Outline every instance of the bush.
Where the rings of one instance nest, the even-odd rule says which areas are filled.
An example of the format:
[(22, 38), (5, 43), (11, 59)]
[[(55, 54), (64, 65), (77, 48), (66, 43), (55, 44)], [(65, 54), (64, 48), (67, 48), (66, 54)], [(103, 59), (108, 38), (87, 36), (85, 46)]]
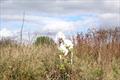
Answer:
[(44, 36), (40, 36), (39, 38), (38, 36), (35, 42), (35, 45), (53, 45), (54, 43), (54, 42), (50, 37)]

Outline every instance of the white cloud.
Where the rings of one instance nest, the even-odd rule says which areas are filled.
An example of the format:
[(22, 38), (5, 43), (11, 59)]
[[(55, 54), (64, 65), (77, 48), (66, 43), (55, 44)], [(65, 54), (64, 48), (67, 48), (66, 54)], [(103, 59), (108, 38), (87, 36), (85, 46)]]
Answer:
[(111, 26), (112, 27), (119, 26), (120, 28), (120, 14), (114, 13), (115, 14), (108, 13), (104, 13), (106, 14), (100, 14), (98, 15), (100, 19), (101, 23), (101, 26), (107, 26), (105, 27)]
[(51, 31), (55, 32), (64, 31), (70, 31), (74, 30), (75, 27), (73, 26), (72, 22), (61, 20), (51, 20), (53, 21), (48, 21), (45, 26), (44, 25), (43, 31)]
[(106, 4), (106, 7), (110, 7), (109, 8), (117, 10), (120, 9), (120, 0), (112, 0), (114, 1), (110, 0), (104, 0), (103, 2), (105, 6)]
[[(63, 20), (61, 19), (50, 17), (36, 16), (30, 15), (26, 15), (25, 17), (25, 24), (28, 24), (26, 22), (30, 22), (30, 24), (35, 24), (39, 25), (35, 27), (38, 27), (39, 30), (44, 31), (50, 31), (54, 32), (61, 31), (70, 31), (74, 29), (73, 24), (72, 22)], [(2, 19), (6, 19), (12, 21), (21, 21), (22, 23), (22, 16), (16, 15), (10, 16), (12, 15), (2, 15), (1, 17)]]
[(9, 37), (13, 36), (13, 33), (9, 30), (5, 28), (4, 28), (0, 30), (0, 38), (4, 37), (7, 38), (5, 37)]
[[(95, 16), (85, 16), (84, 15), (82, 16), (81, 17), (85, 17), (85, 18), (81, 20), (81, 18), (79, 21), (79, 19), (75, 21), (64, 20), (61, 18), (47, 16), (43, 16), (27, 15), (25, 17), (25, 24), (38, 24), (32, 27), (34, 27), (38, 29), (38, 31), (46, 33), (44, 32), (53, 32), (55, 33), (61, 31), (65, 32), (66, 31), (73, 31), (77, 29), (79, 29), (83, 27), (92, 28), (97, 26), (97, 27), (100, 25), (97, 25), (101, 23), (101, 26), (120, 26), (120, 20), (119, 16), (120, 16), (118, 13), (106, 13), (104, 14), (98, 14)], [(22, 22), (22, 16), (18, 15), (12, 15), (14, 16), (8, 15), (2, 15), (1, 17), (2, 19), (6, 19), (15, 22), (13, 21), (18, 21)]]
[(37, 1), (33, 0), (4, 0), (6, 1), (2, 1), (1, 4), (0, 3), (2, 13), (10, 14), (11, 13), (16, 13), (18, 14), (25, 10), (29, 12), (36, 13), (45, 13), (49, 15), (60, 15), (58, 14), (63, 15), (74, 14), (78, 14), (86, 12), (89, 13), (87, 12), (102, 13), (119, 13), (120, 11), (119, 12), (120, 6), (120, 0), (35, 0)]
[[(116, 22), (116, 16), (113, 15), (115, 14), (119, 14), (117, 19), (119, 18), (120, 14), (120, 0), (35, 0), (37, 1), (33, 0), (1, 0), (0, 3), (1, 1), (0, 7), (1, 5), (1, 14), (0, 18), (3, 18), (3, 16), (5, 20), (12, 20), (10, 19), (18, 20), (22, 20), (22, 15), (23, 11), (26, 11), (26, 17), (26, 21), (29, 21), (40, 24), (46, 20), (50, 21), (51, 19), (47, 17), (39, 16), (40, 14), (46, 14), (46, 16), (57, 16), (57, 17), (61, 16), (65, 16), (78, 15), (86, 13), (99, 14), (98, 18), (99, 18), (105, 22), (102, 23), (107, 24), (109, 22), (111, 22), (111, 24), (114, 24), (119, 21), (117, 20)], [(111, 17), (110, 19), (104, 19), (103, 16), (104, 15), (109, 13)], [(28, 13), (32, 14), (31, 16), (27, 15)], [(39, 15), (33, 16), (32, 16), (34, 14), (39, 14)], [(49, 24), (52, 25), (52, 22)], [(114, 22), (113, 20), (114, 18)]]
[[(1, 4), (0, 3), (1, 9), (1, 14), (0, 18), (7, 21), (18, 21), (22, 22), (22, 14), (25, 9), (26, 12), (25, 21), (30, 24), (37, 24), (36, 27), (38, 27), (38, 30), (43, 31), (51, 31), (55, 32), (62, 31), (72, 31), (78, 28), (86, 26), (91, 27), (97, 26), (97, 22), (96, 19), (100, 20), (99, 21), (98, 23), (101, 23), (102, 26), (120, 26), (120, 0), (35, 0), (0, 0)], [(59, 16), (75, 16), (80, 15), (85, 13), (85, 14), (89, 13), (93, 14), (97, 15), (96, 18), (91, 17), (87, 17), (83, 20), (72, 21), (68, 21), (61, 19), (59, 19)], [(43, 14), (42, 13), (46, 15), (44, 16), (40, 15)], [(58, 18), (56, 18), (52, 17), (54, 16)]]

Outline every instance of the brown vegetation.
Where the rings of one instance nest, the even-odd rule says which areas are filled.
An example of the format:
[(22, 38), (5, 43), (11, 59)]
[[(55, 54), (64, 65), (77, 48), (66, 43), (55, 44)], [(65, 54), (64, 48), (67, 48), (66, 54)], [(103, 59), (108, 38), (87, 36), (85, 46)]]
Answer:
[(114, 29), (105, 30), (103, 29), (97, 31), (97, 30), (88, 31), (88, 33), (86, 34), (78, 34), (76, 38), (74, 38), (75, 44), (73, 52), (74, 54), (74, 59), (73, 57), (74, 62), (73, 65), (67, 63), (61, 64), (60, 63), (58, 55), (61, 53), (57, 50), (56, 46), (46, 45), (43, 46), (43, 45), (36, 46), (32, 45), (15, 45), (10, 43), (10, 42), (6, 44), (3, 44), (4, 41), (1, 41), (0, 44), (0, 80), (119, 80), (120, 78), (120, 32), (120, 28), (116, 28)]

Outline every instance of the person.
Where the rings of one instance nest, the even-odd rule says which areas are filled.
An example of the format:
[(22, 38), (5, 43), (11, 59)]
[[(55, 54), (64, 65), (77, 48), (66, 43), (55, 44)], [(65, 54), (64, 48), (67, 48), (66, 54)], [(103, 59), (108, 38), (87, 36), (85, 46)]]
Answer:
[[(72, 54), (73, 44), (71, 40), (68, 39), (66, 39), (65, 35), (62, 32), (58, 32), (56, 36), (56, 43), (57, 43), (58, 49), (60, 52), (63, 53), (63, 55), (61, 53), (59, 56), (60, 59), (67, 58), (67, 56), (71, 56), (70, 58), (71, 58), (71, 64), (73, 61), (72, 61), (73, 53)], [(68, 55), (69, 54), (69, 55)], [(70, 55), (71, 54), (71, 55)]]

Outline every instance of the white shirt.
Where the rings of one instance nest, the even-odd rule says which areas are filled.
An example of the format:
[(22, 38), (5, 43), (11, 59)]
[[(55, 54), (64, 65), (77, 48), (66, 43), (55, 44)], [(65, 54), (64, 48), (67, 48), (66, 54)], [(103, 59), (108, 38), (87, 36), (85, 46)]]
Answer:
[(62, 42), (58, 48), (63, 54), (64, 52), (65, 57), (68, 53), (70, 49), (71, 50), (73, 47), (73, 45), (71, 41), (67, 39), (65, 39), (63, 44)]

